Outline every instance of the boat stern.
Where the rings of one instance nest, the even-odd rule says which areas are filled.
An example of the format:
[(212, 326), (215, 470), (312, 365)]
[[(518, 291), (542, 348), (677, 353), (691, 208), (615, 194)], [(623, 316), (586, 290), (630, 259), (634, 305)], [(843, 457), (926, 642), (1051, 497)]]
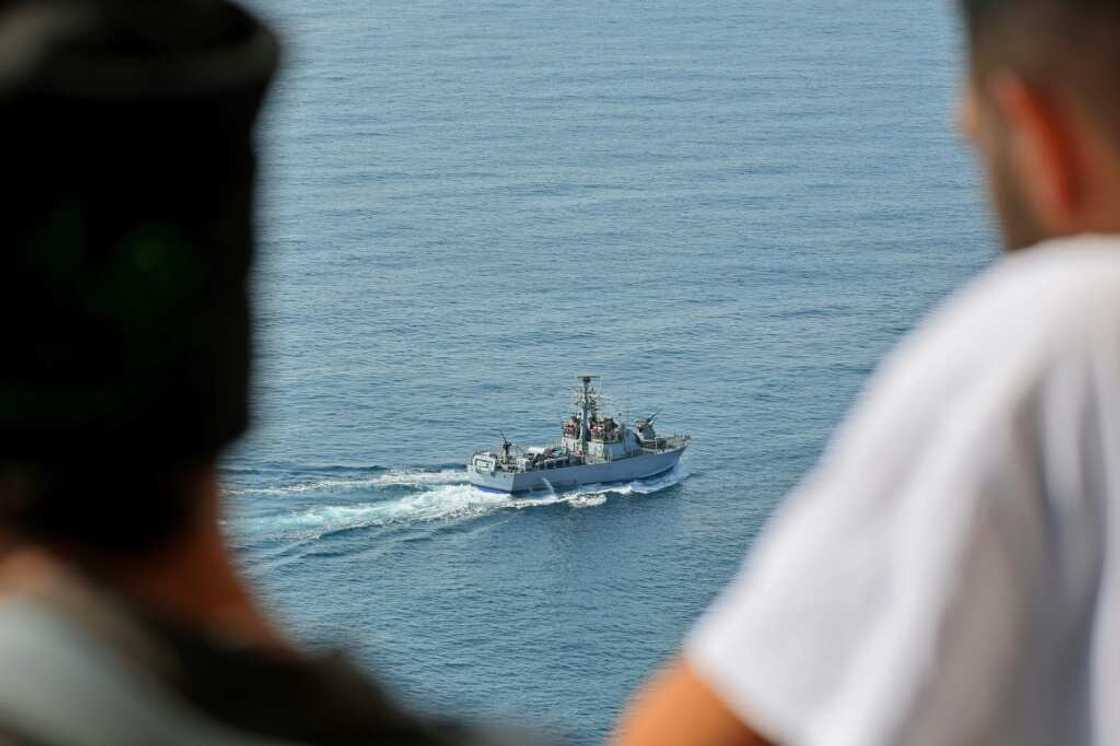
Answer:
[(479, 464), (476, 459), (467, 464), (468, 482), (478, 488), (490, 491), (506, 493), (512, 493), (515, 489), (515, 481), (516, 475), (510, 472), (498, 469), (487, 469), (485, 464)]

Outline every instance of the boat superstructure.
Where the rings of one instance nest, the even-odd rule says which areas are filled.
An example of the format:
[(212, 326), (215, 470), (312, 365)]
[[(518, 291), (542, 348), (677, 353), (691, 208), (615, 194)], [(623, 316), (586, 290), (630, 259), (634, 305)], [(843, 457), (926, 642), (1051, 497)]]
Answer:
[(602, 397), (591, 383), (597, 376), (581, 375), (575, 403), (576, 411), (562, 423), (562, 438), (555, 445), (521, 448), (502, 436), (502, 444), (498, 449), (477, 451), (466, 465), (470, 482), (481, 488), (503, 492), (518, 493), (544, 489), (564, 489), (586, 484), (612, 483), (646, 479), (669, 471), (675, 467), (689, 442), (688, 435), (659, 436), (654, 427), (655, 414), (637, 419), (632, 425), (625, 424), (621, 419), (601, 414)]

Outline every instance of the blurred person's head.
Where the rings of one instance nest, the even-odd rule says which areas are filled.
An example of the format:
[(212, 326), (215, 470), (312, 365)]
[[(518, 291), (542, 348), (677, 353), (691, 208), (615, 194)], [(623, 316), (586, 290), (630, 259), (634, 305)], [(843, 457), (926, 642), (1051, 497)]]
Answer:
[(966, 99), (962, 105), (963, 124), (982, 157), (1008, 248), (1016, 250), (1050, 238), (1089, 232), (1111, 233), (1120, 230), (1120, 4), (1112, 0), (962, 0), (968, 30), (970, 61)]
[(0, 216), (0, 316), (4, 321), (0, 374), (0, 536), (6, 542), (50, 545), (89, 555), (138, 553), (160, 547), (190, 529), (212, 490), (208, 486), (217, 454), (246, 428), (248, 414), (249, 332), (248, 278), (253, 242), (251, 215), (254, 175), (252, 128), (276, 62), (276, 40), (248, 15), (218, 0), (172, 0), (156, 3), (125, 0), (61, 0), (49, 3), (0, 0), (0, 172), (6, 197)]

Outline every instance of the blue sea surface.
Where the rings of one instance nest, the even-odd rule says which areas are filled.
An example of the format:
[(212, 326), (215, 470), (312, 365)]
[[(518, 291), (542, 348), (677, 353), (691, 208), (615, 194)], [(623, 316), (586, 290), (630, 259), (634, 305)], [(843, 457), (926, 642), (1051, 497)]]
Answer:
[[(224, 461), (231, 538), (262, 595), (303, 640), (350, 649), (406, 700), (430, 712), (535, 723), (585, 745), (602, 740), (634, 687), (677, 649), (690, 625), (734, 572), (768, 517), (813, 462), (881, 356), (939, 300), (997, 256), (978, 174), (951, 123), (963, 55), (951, 3), (886, 0), (504, 1), (255, 1), (286, 38), (286, 64), (262, 121), (254, 430)], [(520, 443), (557, 438), (578, 372), (600, 374), (612, 409), (633, 418), (660, 409), (660, 428), (694, 436), (680, 469), (655, 481), (516, 499), (468, 486), (462, 463), (475, 448), (497, 445), (499, 429)]]

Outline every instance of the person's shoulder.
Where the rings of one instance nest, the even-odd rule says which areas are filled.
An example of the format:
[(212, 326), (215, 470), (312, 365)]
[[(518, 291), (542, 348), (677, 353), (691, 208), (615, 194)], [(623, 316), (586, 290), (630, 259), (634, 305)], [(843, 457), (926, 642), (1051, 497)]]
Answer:
[(549, 736), (508, 726), (430, 717), (405, 707), (345, 655), (273, 650), (248, 646), (243, 641), (175, 619), (73, 573), (32, 558), (8, 566), (40, 568), (41, 575), (25, 587), (9, 588), (0, 579), (0, 666), (9, 676), (0, 676), (0, 744), (49, 743), (64, 746), (94, 744), (208, 744), (233, 746), (356, 743), (403, 743), (434, 746), (499, 746), (560, 743)]
[(884, 360), (870, 380), (855, 410), (835, 440), (852, 440), (858, 433), (886, 433), (896, 439), (899, 430), (926, 429), (950, 416), (972, 422), (1005, 416), (1031, 398), (1054, 374), (1103, 355), (1113, 354), (1120, 339), (1120, 237), (1086, 237), (1054, 241), (1002, 258), (939, 305)]
[(1068, 357), (1071, 352), (1097, 339), (1120, 333), (1120, 237), (1086, 236), (1054, 240), (1003, 258), (948, 299), (897, 349), (893, 362), (897, 366), (930, 368), (943, 372), (972, 371), (998, 360), (1008, 375), (1017, 370), (1022, 374)]
[(1051, 342), (1070, 338), (1071, 333), (1120, 326), (1120, 262), (1120, 237), (1083, 236), (1050, 241), (1002, 258), (948, 303), (932, 321), (942, 326), (967, 325), (990, 331), (1012, 328), (1019, 332), (1019, 338)]
[(1094, 311), (1120, 308), (1120, 295), (1116, 292), (1120, 284), (1120, 236), (1099, 236), (1087, 235), (1050, 241), (1009, 256), (999, 262), (971, 288), (967, 297), (976, 302), (985, 303), (994, 310), (1024, 314), (1045, 322), (1044, 327), (1080, 320), (1094, 327), (1119, 323), (1114, 316), (1095, 316)]

